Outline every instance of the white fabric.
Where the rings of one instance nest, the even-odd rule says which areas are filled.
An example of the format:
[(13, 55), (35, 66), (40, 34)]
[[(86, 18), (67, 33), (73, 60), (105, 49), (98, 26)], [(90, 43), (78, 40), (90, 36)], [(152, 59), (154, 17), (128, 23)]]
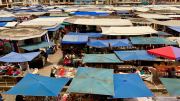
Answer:
[(119, 11), (129, 11), (134, 9), (131, 7), (114, 7), (111, 9)]
[(4, 26), (7, 27), (15, 27), (17, 24), (17, 22), (9, 22)]
[(22, 26), (54, 26), (63, 22), (65, 18), (66, 19), (69, 17), (49, 17), (47, 18), (38, 18), (28, 21), (23, 22), (18, 25)]
[(0, 17), (14, 17), (15, 15), (10, 12), (1, 10), (0, 13)]
[(157, 96), (159, 97), (155, 97), (155, 101), (178, 101), (180, 100), (175, 97), (167, 97), (161, 96), (163, 97)]
[(52, 22), (42, 21), (44, 22), (40, 21), (42, 22), (29, 21), (25, 21), (21, 23), (20, 22), (19, 26), (53, 26), (57, 24), (56, 22)]
[(77, 19), (79, 18), (71, 20), (67, 21), (74, 24), (87, 25), (92, 25), (107, 26), (131, 26), (132, 24), (130, 20), (124, 19), (106, 19), (108, 18), (97, 19), (93, 18), (95, 19), (91, 18), (93, 19), (89, 18), (84, 19), (86, 18)]
[(152, 19), (171, 19), (171, 18), (165, 15), (155, 14), (139, 14), (138, 16), (143, 18)]
[(77, 8), (68, 8), (62, 9), (66, 12), (74, 12), (78, 10), (78, 6)]
[(62, 12), (62, 10), (60, 9), (50, 9), (52, 10), (48, 10), (48, 12)]
[(168, 37), (167, 39), (171, 41), (177, 42), (179, 45), (180, 47), (180, 37)]
[(180, 26), (180, 20), (171, 20), (165, 21), (161, 21), (150, 19), (147, 20), (151, 22), (152, 22), (152, 23), (161, 25), (170, 26)]
[(180, 17), (180, 15), (167, 15), (167, 16), (172, 18), (175, 17)]
[(15, 13), (15, 15), (21, 14), (30, 15), (34, 15), (38, 16), (46, 14), (46, 12), (21, 12), (19, 13)]
[(141, 7), (135, 7), (134, 10), (141, 12), (146, 12), (150, 10), (149, 8)]
[(157, 31), (148, 26), (134, 26), (130, 27), (101, 27), (102, 29), (102, 34), (107, 35), (143, 35), (148, 34), (157, 33)]
[(0, 30), (10, 29), (5, 27), (0, 27)]
[(30, 21), (37, 22), (47, 22), (45, 21), (49, 22), (52, 22), (61, 23), (65, 20), (63, 19), (67, 19), (69, 17), (49, 17), (45, 18), (37, 18)]
[(0, 39), (11, 40), (24, 40), (33, 38), (37, 38), (42, 36), (46, 34), (47, 32), (48, 31), (39, 29), (31, 28), (18, 28), (20, 29), (17, 28), (15, 29), (11, 29), (0, 31)]
[(176, 11), (180, 10), (179, 8), (175, 7), (170, 7), (169, 5), (167, 6), (159, 6), (153, 7), (150, 9), (155, 10), (172, 10), (170, 11), (176, 10)]
[(153, 101), (151, 97), (147, 98), (149, 97), (143, 97), (139, 98), (129, 98), (122, 100), (125, 101)]

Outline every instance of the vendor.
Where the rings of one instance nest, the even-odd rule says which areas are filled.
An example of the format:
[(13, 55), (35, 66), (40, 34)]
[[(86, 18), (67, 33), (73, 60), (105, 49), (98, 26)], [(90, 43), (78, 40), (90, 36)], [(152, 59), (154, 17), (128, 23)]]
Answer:
[(57, 71), (56, 67), (54, 65), (51, 69), (51, 72), (50, 77), (55, 77), (55, 75)]
[(41, 48), (41, 55), (46, 58), (45, 59), (47, 62), (48, 54), (44, 51), (46, 50), (42, 50)]

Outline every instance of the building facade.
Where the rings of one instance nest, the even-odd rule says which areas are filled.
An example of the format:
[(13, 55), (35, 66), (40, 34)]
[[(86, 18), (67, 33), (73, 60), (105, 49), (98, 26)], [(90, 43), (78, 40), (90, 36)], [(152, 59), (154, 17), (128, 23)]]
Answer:
[(14, 5), (23, 5), (23, 0), (0, 0), (0, 5), (1, 9), (3, 7), (10, 7)]

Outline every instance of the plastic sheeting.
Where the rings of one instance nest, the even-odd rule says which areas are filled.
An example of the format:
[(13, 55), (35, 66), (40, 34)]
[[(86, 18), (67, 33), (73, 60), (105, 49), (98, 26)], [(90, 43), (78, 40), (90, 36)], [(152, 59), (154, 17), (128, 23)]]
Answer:
[(21, 46), (21, 48), (29, 51), (38, 50), (36, 49), (43, 48), (50, 47), (54, 45), (54, 43), (50, 42), (40, 42), (42, 43), (37, 43), (30, 45)]
[(177, 43), (164, 38), (158, 37), (130, 37), (131, 43), (134, 45), (177, 45)]
[(70, 32), (66, 35), (88, 35), (89, 38), (97, 38), (102, 37), (102, 34), (100, 33), (95, 33), (91, 32), (85, 33), (78, 33), (74, 32)]
[(86, 44), (88, 41), (88, 36), (86, 35), (65, 35), (62, 40), (62, 44)]
[(121, 63), (123, 62), (119, 60), (115, 54), (85, 54), (85, 56), (83, 58), (83, 63)]
[(36, 52), (24, 53), (20, 53), (12, 52), (2, 57), (0, 57), (0, 61), (3, 62), (24, 62), (31, 61), (32, 60), (40, 54), (40, 52)]
[(176, 60), (180, 60), (180, 48), (175, 47), (171, 46), (169, 46), (165, 47), (159, 48), (148, 50), (148, 53), (159, 56), (171, 59)]
[(180, 26), (169, 26), (169, 28), (175, 31), (180, 32)]
[(92, 47), (100, 48), (115, 47), (123, 47), (127, 46), (125, 47), (132, 46), (129, 40), (127, 39), (111, 39), (107, 40), (91, 40), (86, 44)]
[(113, 74), (113, 69), (107, 69), (97, 68), (83, 67), (79, 67), (75, 77), (72, 81), (69, 87), (68, 92), (79, 93), (91, 94), (106, 95), (114, 95), (114, 91)]
[(152, 92), (148, 89), (144, 83), (141, 78), (138, 74), (114, 74), (114, 85), (115, 95), (112, 97), (117, 98), (130, 98), (145, 97), (149, 97), (153, 96)]
[(71, 13), (72, 15), (81, 16), (108, 16), (109, 14), (110, 13), (104, 12), (94, 12), (90, 11), (92, 12), (88, 11), (78, 11)]
[(54, 78), (42, 76), (37, 75), (33, 74), (27, 74), (21, 81), (16, 84), (17, 85), (11, 88), (11, 89), (4, 93), (7, 94), (16, 95), (33, 96), (58, 96), (58, 95), (65, 85), (69, 80), (68, 78)]
[(143, 50), (133, 50), (129, 51), (115, 51), (115, 54), (122, 60), (126, 61), (139, 60), (149, 61), (156, 60), (156, 57), (147, 53), (147, 51)]
[(171, 96), (180, 96), (180, 88), (179, 83), (180, 85), (180, 80), (175, 78), (160, 78), (161, 81), (164, 85), (168, 92)]

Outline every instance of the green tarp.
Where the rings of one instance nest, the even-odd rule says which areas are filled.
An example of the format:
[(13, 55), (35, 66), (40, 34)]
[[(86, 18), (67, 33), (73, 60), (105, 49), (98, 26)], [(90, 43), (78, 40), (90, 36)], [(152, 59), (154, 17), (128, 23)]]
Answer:
[(40, 42), (42, 43), (38, 43), (29, 45), (21, 46), (20, 48), (30, 51), (36, 50), (40, 48), (44, 48), (49, 47), (54, 45), (54, 43), (50, 42)]
[(113, 69), (107, 69), (97, 68), (83, 67), (79, 67), (77, 72), (75, 78), (74, 77), (69, 87), (68, 92), (77, 93), (93, 94), (104, 95), (109, 95), (113, 96), (114, 95), (114, 91), (113, 74)]
[(159, 33), (155, 33), (159, 36), (173, 36), (170, 34), (165, 32), (159, 31), (157, 32)]
[(62, 25), (71, 25), (71, 24), (67, 22), (63, 22), (63, 23), (60, 24)]
[(175, 96), (180, 96), (180, 79), (172, 78), (160, 78), (161, 81), (164, 85), (170, 95)]
[(130, 37), (131, 43), (134, 45), (163, 45), (161, 44), (170, 45), (177, 45), (177, 43), (164, 38), (158, 37)]
[(117, 56), (114, 54), (85, 54), (85, 56), (83, 58), (83, 63), (123, 63), (123, 62), (119, 60)]

